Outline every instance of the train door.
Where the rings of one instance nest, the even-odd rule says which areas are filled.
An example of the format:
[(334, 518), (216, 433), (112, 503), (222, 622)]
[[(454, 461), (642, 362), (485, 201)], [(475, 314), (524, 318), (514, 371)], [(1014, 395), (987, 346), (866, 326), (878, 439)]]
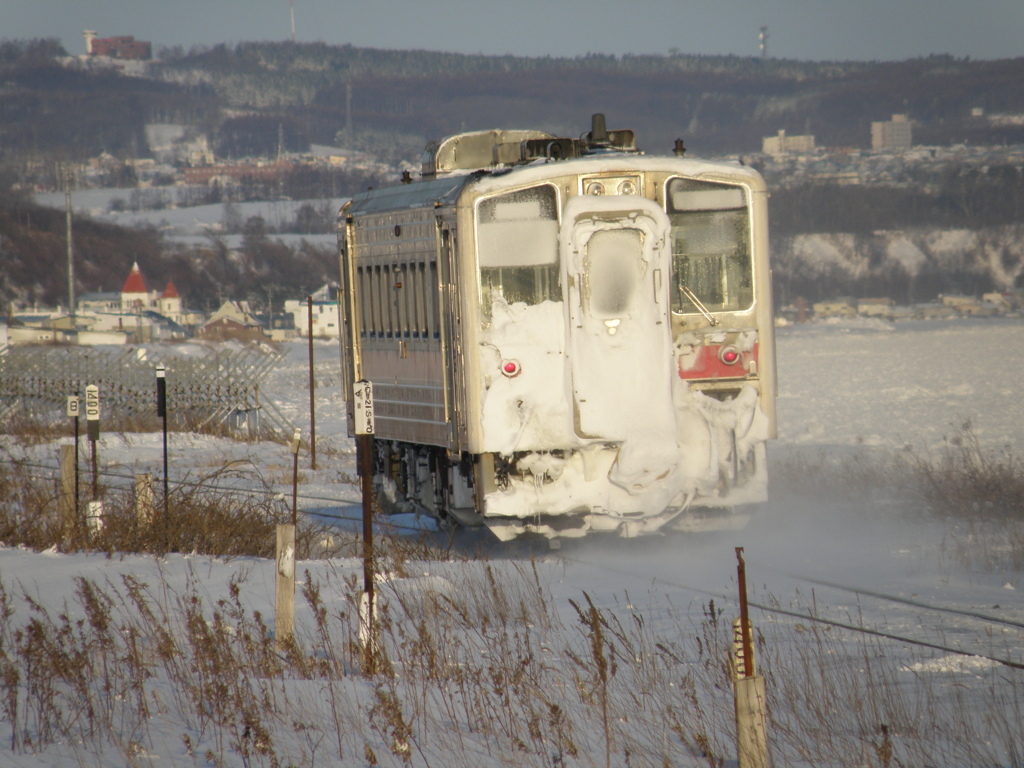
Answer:
[(442, 354), (444, 365), (445, 402), (448, 425), (448, 448), (464, 444), (466, 435), (465, 402), (462, 377), (463, 359), (461, 324), (461, 307), (457, 290), (457, 277), (455, 233), (448, 224), (440, 224), (439, 285)]
[(651, 201), (635, 195), (611, 197), (585, 196), (570, 198), (565, 207), (560, 237), (567, 303), (569, 370), (576, 433), (581, 437), (620, 442), (618, 472), (627, 489), (663, 476), (679, 462), (672, 398), (673, 356), (670, 315), (669, 277), (671, 264), (668, 216)]

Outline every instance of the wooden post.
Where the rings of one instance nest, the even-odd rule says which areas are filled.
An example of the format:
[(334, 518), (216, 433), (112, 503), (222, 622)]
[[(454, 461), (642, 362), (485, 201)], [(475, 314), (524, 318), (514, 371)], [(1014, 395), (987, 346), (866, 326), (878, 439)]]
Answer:
[(61, 488), (59, 503), (63, 534), (65, 545), (71, 545), (77, 537), (78, 522), (76, 511), (75, 485), (76, 477), (76, 465), (75, 444), (61, 443), (60, 448), (60, 476)]
[(313, 328), (313, 297), (308, 295), (308, 341), (309, 375), (310, 417), (310, 439), (311, 469), (317, 470), (316, 457), (315, 394), (314, 365)]
[(290, 643), (294, 634), (295, 557), (295, 526), (290, 524), (277, 525), (276, 548), (276, 605), (275, 638), (277, 650), (282, 650)]
[(135, 475), (134, 513), (137, 523), (141, 528), (148, 529), (152, 523), (155, 509), (154, 504), (154, 494), (152, 480), (152, 476), (147, 473)]
[(767, 739), (766, 704), (765, 682), (763, 676), (737, 678), (734, 685), (736, 709), (738, 760), (740, 768), (768, 768), (769, 764)]
[(89, 501), (87, 506), (86, 527), (90, 537), (94, 534), (100, 533), (104, 526), (104, 502), (100, 500)]

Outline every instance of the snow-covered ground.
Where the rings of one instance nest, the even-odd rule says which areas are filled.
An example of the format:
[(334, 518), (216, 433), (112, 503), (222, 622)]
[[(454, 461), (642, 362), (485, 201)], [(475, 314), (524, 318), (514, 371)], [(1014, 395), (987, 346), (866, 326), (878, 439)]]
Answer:
[[(736, 547), (744, 546), (753, 603), (760, 605), (775, 601), (784, 606), (814, 602), (820, 614), (858, 618), (866, 627), (987, 656), (1024, 660), (1024, 632), (963, 616), (941, 619), (912, 605), (864, 597), (871, 592), (1024, 622), (1020, 572), (964, 572), (942, 557), (945, 529), (936, 522), (896, 517), (865, 487), (862, 500), (823, 495), (797, 498), (782, 491), (743, 531), (697, 536), (674, 534), (638, 540), (598, 539), (567, 543), (561, 550), (533, 549), (555, 602), (551, 610), (576, 625), (568, 600), (579, 602), (584, 591), (603, 611), (629, 609), (649, 618), (653, 627), (674, 611), (700, 614), (710, 596), (731, 617), (736, 614)], [(1024, 324), (1018, 319), (886, 323), (867, 321), (791, 326), (778, 329), (779, 439), (769, 447), (773, 467), (815, 466), (822, 461), (887, 461), (896, 451), (937, 452), (969, 420), (983, 448), (1024, 455), (1024, 403), (1019, 390), (1024, 377)], [(189, 579), (216, 600), (227, 595), (229, 579), (242, 576), (244, 604), (270, 618), (274, 611), (274, 563), (171, 555), (165, 558), (64, 555), (1, 549), (0, 579), (11, 595), (29, 594), (56, 614), (73, 590), (76, 576), (117, 583), (125, 572), (179, 592)], [(312, 471), (302, 457), (301, 507), (314, 512), (357, 515), (353, 446), (344, 433), (337, 343), (316, 343), (318, 470)], [(948, 690), (991, 689), (1012, 693), (1024, 680), (1020, 672), (981, 658), (896, 643), (893, 652), (917, 679), (926, 675)], [(218, 438), (171, 435), (172, 474), (230, 459), (249, 462), (286, 488), (291, 458), (285, 445), (237, 444)], [(264, 394), (308, 433), (307, 346), (293, 343), (283, 364), (266, 379)], [(10, 751), (10, 742), (0, 745), (0, 763), (25, 768), (123, 765), (123, 755), (100, 755), (63, 745), (38, 754)], [(159, 436), (110, 436), (101, 443), (100, 456), (109, 465), (159, 472)], [(154, 725), (141, 765), (207, 765), (201, 758), (187, 754), (173, 728)], [(299, 563), (317, 579), (360, 573), (358, 560)], [(768, 627), (788, 620), (754, 608), (754, 626)], [(459, 564), (444, 566), (447, 582), (458, 579)], [(862, 595), (826, 585), (826, 581), (862, 589)], [(300, 606), (296, 622), (311, 622), (309, 612)], [(837, 755), (835, 765), (856, 765)], [(235, 754), (226, 764), (243, 765)]]
[[(129, 210), (134, 189), (89, 189), (72, 192), (72, 205), (77, 214), (84, 213), (96, 220), (127, 227), (154, 227), (163, 232), (167, 239), (185, 244), (209, 244), (208, 235), (222, 237), (229, 247), (238, 248), (241, 242), (241, 235), (224, 235), (224, 221), (229, 218), (238, 226), (253, 217), (262, 217), (270, 229), (279, 229), (293, 223), (299, 210), (303, 205), (312, 205), (317, 211), (326, 210), (336, 213), (347, 198), (304, 200), (282, 200), (172, 207), (156, 210), (151, 209)], [(290, 244), (298, 244), (303, 238), (308, 242), (325, 245), (336, 245), (336, 235), (332, 233), (308, 235), (284, 234), (270, 236)], [(66, 203), (64, 192), (52, 192), (35, 194), (35, 201), (41, 205), (62, 209)], [(173, 187), (164, 190), (157, 188), (143, 191), (153, 194), (166, 193), (168, 202), (174, 202), (178, 189)]]

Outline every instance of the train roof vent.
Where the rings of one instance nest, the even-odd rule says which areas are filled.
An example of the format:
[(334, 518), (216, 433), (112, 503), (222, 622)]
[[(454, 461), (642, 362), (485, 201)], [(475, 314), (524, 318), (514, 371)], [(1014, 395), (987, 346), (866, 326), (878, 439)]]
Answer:
[(629, 129), (607, 130), (604, 113), (597, 113), (592, 116), (592, 130), (582, 138), (583, 153), (588, 154), (604, 151), (618, 151), (633, 152), (637, 151), (634, 132)]
[(507, 167), (537, 160), (564, 160), (590, 154), (617, 152), (638, 153), (633, 130), (606, 130), (604, 115), (595, 113), (592, 120), (592, 130), (577, 139), (560, 137), (536, 130), (491, 130), (462, 133), (428, 144), (423, 155), (422, 174), (424, 178), (460, 171), (485, 170)]
[(550, 134), (534, 130), (488, 130), (459, 134), (428, 144), (423, 156), (422, 171), (424, 177), (457, 171), (489, 169), (522, 161), (521, 146), (526, 141), (549, 141), (556, 138)]

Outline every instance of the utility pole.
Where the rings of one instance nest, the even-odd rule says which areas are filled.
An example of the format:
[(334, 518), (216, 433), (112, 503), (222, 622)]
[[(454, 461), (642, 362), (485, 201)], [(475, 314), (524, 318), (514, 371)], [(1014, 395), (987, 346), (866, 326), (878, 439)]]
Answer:
[(73, 175), (70, 163), (64, 163), (62, 169), (63, 183), (66, 196), (66, 223), (68, 290), (69, 314), (71, 321), (72, 331), (75, 326), (74, 270), (73, 257), (72, 224), (72, 210), (71, 191)]
[(308, 316), (307, 314), (308, 340), (309, 374), (310, 416), (310, 432), (311, 466), (313, 470), (317, 470), (316, 457), (316, 433), (315, 410), (315, 391), (313, 329), (313, 299), (311, 295), (307, 297)]
[(353, 139), (352, 101), (352, 89), (351, 82), (346, 82), (346, 140), (350, 147)]

